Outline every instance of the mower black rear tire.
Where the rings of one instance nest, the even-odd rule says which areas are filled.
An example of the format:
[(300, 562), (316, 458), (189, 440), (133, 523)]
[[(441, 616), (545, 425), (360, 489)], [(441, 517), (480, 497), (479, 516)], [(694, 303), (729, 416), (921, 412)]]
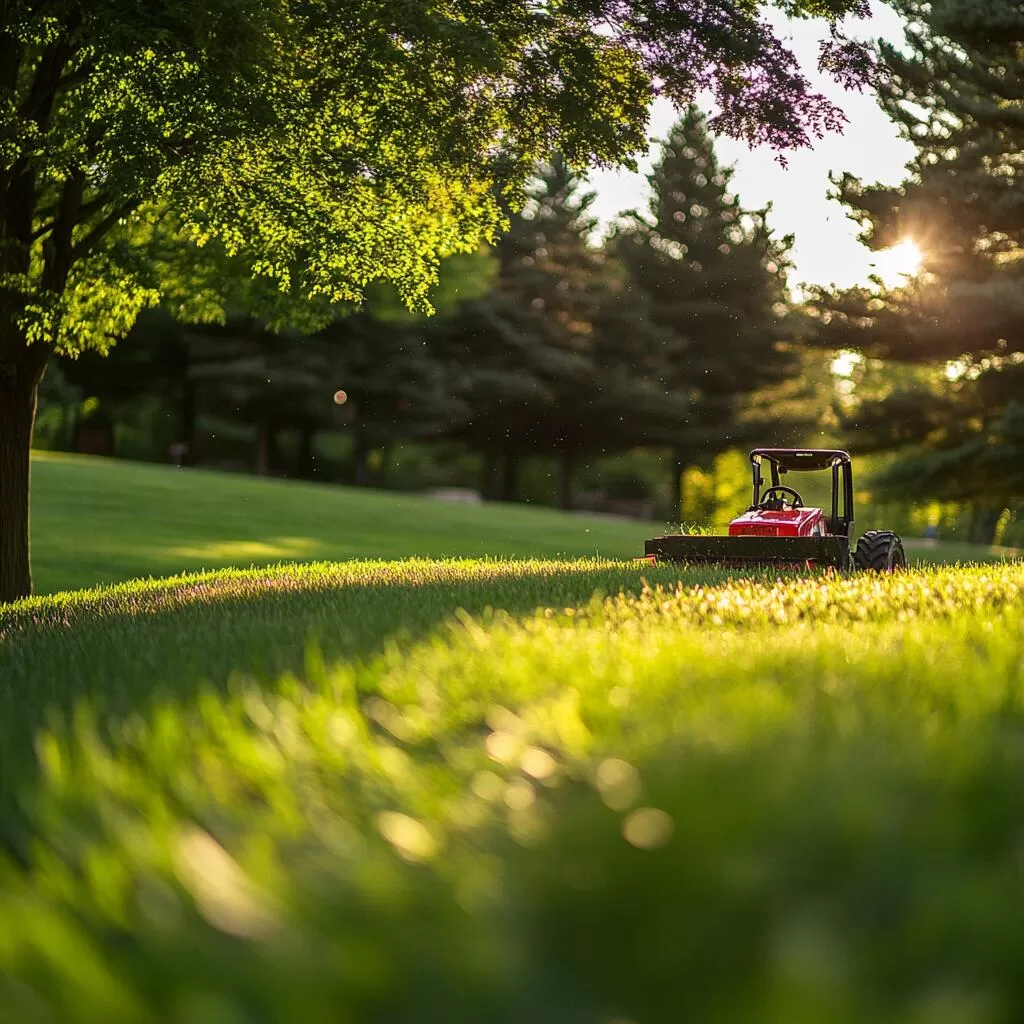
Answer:
[(887, 531), (867, 531), (858, 541), (853, 556), (854, 569), (861, 571), (894, 572), (906, 569), (907, 560), (901, 539), (894, 533)]

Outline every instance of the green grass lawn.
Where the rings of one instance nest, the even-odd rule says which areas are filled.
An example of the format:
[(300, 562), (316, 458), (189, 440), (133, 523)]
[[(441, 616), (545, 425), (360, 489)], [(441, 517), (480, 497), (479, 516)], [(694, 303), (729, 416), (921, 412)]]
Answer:
[(449, 557), (630, 557), (640, 553), (652, 526), (520, 505), (494, 504), (471, 506), (439, 502), (415, 495), (276, 480), (199, 470), (186, 470), (114, 460), (36, 453), (33, 464), (33, 560), (37, 593), (47, 593), (139, 578), (221, 567), (360, 558)]
[[(667, 525), (623, 522), (520, 505), (458, 506), (406, 494), (259, 479), (254, 477), (37, 452), (33, 468), (33, 559), (37, 593), (48, 593), (139, 578), (221, 567), (360, 558), (447, 557), (585, 557), (628, 558), (642, 552), (643, 540)], [(983, 561), (1000, 559), (1007, 553), (965, 545), (942, 545), (933, 549), (910, 549), (912, 561)]]
[(1021, 839), (1024, 834), (1024, 564), (926, 569), (888, 577), (789, 576), (727, 581), (726, 574), (603, 562), (475, 561), (334, 564), (223, 573), (33, 600), (0, 610), (0, 1020), (57, 1022), (580, 1022), (1010, 1022), (1024, 1017)]

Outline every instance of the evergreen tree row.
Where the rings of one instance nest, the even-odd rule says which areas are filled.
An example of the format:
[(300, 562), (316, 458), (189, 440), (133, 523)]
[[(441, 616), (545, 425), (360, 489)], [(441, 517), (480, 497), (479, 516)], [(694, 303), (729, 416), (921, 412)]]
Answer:
[(1024, 189), (1020, 188), (1024, 165), (1024, 20), (1019, 3), (1003, 0), (969, 3), (950, 0), (901, 0), (895, 5), (907, 20), (905, 45), (879, 47), (887, 73), (880, 79), (879, 96), (885, 110), (917, 149), (904, 182), (897, 187), (869, 186), (848, 174), (836, 182), (840, 196), (864, 227), (864, 240), (878, 249), (912, 237), (923, 251), (923, 265), (915, 279), (898, 288), (872, 287), (818, 294), (816, 340), (827, 347), (856, 350), (864, 355), (855, 401), (845, 409), (844, 431), (861, 451), (898, 450), (900, 454), (881, 483), (891, 496), (975, 502), (974, 540), (991, 541), (1000, 510), (1024, 503)]
[(299, 432), (298, 472), (309, 466), (316, 433), (342, 430), (351, 436), (353, 482), (369, 482), (369, 453), (403, 438), (457, 439), (482, 456), (486, 496), (515, 500), (521, 460), (541, 454), (557, 459), (559, 504), (572, 507), (574, 476), (581, 461), (642, 447), (670, 451), (677, 519), (681, 476), (687, 466), (708, 464), (719, 452), (749, 440), (757, 418), (747, 413), (750, 395), (797, 375), (800, 366), (785, 339), (787, 240), (773, 238), (765, 211), (746, 211), (730, 187), (731, 171), (719, 165), (703, 114), (692, 107), (671, 131), (651, 176), (651, 200), (647, 211), (626, 213), (610, 237), (600, 241), (591, 210), (594, 198), (579, 175), (560, 159), (541, 169), (522, 212), (515, 214), (489, 258), (464, 267), (436, 317), (418, 318), (373, 301), (363, 311), (338, 315), (320, 330), (299, 336), (269, 329), (245, 311), (216, 326), (180, 324), (160, 310), (141, 320), (134, 333), (97, 367), (89, 356), (65, 365), (64, 373), (82, 391), (113, 411), (144, 389), (173, 405), (176, 440), (194, 444), (199, 413), (246, 425), (255, 435), (254, 466), (263, 473), (275, 469), (275, 439), (285, 429)]

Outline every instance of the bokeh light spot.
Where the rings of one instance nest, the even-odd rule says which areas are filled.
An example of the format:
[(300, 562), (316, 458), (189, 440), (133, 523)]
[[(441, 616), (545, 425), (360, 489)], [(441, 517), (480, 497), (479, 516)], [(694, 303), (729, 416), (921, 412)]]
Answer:
[(634, 804), (641, 794), (641, 784), (638, 771), (634, 766), (623, 760), (615, 758), (607, 758), (599, 764), (596, 773), (595, 782), (603, 801), (610, 809), (622, 811)]
[(546, 751), (536, 747), (530, 747), (523, 754), (521, 760), (521, 767), (524, 772), (534, 778), (540, 780), (546, 779), (553, 775), (557, 767), (557, 761)]
[(395, 849), (402, 858), (412, 862), (429, 860), (438, 852), (439, 844), (432, 832), (423, 824), (410, 816), (389, 811), (378, 814), (377, 823), (380, 833)]
[(674, 830), (674, 821), (665, 811), (655, 808), (640, 808), (629, 814), (623, 822), (622, 833), (627, 842), (639, 848), (649, 850), (664, 846), (670, 839)]

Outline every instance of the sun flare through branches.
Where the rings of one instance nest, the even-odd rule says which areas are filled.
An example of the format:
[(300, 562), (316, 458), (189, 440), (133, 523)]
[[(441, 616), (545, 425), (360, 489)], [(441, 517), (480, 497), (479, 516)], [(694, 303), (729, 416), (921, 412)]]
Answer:
[(873, 265), (873, 273), (880, 278), (886, 287), (896, 287), (917, 274), (922, 262), (922, 252), (916, 242), (909, 238), (905, 238), (896, 245), (876, 253)]

